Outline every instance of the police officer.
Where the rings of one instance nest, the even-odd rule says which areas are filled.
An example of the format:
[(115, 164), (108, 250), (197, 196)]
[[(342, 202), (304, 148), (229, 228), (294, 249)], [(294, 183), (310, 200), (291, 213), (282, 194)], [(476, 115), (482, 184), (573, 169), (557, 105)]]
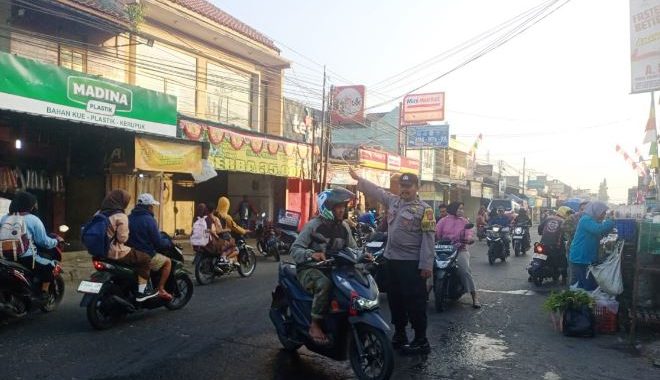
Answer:
[[(433, 210), (430, 206), (418, 199), (419, 182), (415, 174), (403, 174), (399, 179), (399, 194), (395, 195), (358, 176), (352, 167), (350, 173), (351, 177), (358, 181), (358, 189), (387, 207), (388, 238), (385, 255), (388, 260), (388, 269), (391, 282), (388, 291), (388, 298), (392, 315), (392, 322), (395, 328), (392, 344), (396, 348), (403, 348), (403, 354), (425, 354), (430, 352), (430, 346), (426, 336), (427, 322), (426, 307), (427, 297), (426, 280), (432, 276), (434, 253), (434, 234), (435, 220)], [(415, 333), (413, 341), (409, 343), (405, 330), (409, 320)]]

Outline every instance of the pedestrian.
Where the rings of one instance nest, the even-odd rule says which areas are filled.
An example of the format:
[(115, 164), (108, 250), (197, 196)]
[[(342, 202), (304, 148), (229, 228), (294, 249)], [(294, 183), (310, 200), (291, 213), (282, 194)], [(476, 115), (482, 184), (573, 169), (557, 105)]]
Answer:
[[(358, 189), (387, 207), (388, 237), (384, 255), (388, 260), (388, 269), (390, 280), (388, 296), (395, 331), (392, 341), (394, 348), (402, 348), (404, 354), (426, 354), (430, 352), (430, 345), (426, 336), (427, 324), (427, 293), (426, 282), (432, 275), (434, 256), (434, 239), (435, 221), (433, 209), (418, 198), (419, 183), (417, 175), (407, 173), (400, 176), (399, 183), (399, 195), (393, 194), (362, 178), (351, 167), (350, 172), (351, 177), (358, 181)], [(409, 320), (415, 333), (414, 340), (410, 344), (405, 330)]]
[(615, 224), (612, 220), (605, 220), (608, 207), (605, 203), (598, 201), (588, 203), (584, 210), (584, 214), (578, 223), (576, 232), (570, 248), (570, 262), (572, 274), (571, 283), (575, 284), (579, 287), (588, 291), (592, 291), (596, 289), (597, 285), (593, 276), (590, 272), (587, 276), (588, 266), (596, 262), (598, 258), (598, 252), (599, 242), (602, 237), (614, 228)]
[(444, 218), (448, 215), (447, 209), (447, 205), (443, 203), (444, 204), (439, 205), (438, 208), (438, 213), (436, 217), (436, 222)]
[(249, 229), (249, 220), (257, 213), (249, 200), (247, 195), (244, 195), (242, 200), (238, 205), (236, 214), (238, 215), (239, 223), (240, 226), (245, 229)]
[(473, 308), (477, 309), (481, 308), (481, 304), (478, 302), (476, 290), (470, 267), (470, 255), (466, 245), (474, 243), (472, 229), (466, 230), (465, 227), (469, 222), (464, 216), (464, 204), (461, 202), (453, 202), (447, 208), (448, 216), (439, 220), (435, 229), (435, 235), (436, 241), (444, 239), (450, 240), (454, 244), (458, 246), (458, 251), (457, 260), (459, 277), (463, 286), (471, 295)]

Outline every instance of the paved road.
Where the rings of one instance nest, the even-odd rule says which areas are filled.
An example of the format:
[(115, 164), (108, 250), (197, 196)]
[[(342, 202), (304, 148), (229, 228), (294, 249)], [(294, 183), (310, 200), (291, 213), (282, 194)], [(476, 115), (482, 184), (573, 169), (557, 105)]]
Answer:
[[(243, 280), (236, 275), (222, 279), (210, 286), (196, 287), (192, 302), (183, 310), (171, 312), (164, 309), (149, 311), (132, 316), (124, 323), (109, 331), (100, 332), (92, 330), (85, 318), (84, 310), (78, 307), (80, 296), (70, 290), (58, 311), (48, 315), (37, 313), (21, 321), (0, 325), (0, 379), (263, 379), (348, 379), (353, 377), (349, 364), (333, 362), (303, 349), (296, 355), (282, 352), (267, 315), (271, 292), (276, 279), (276, 264), (268, 260), (261, 260), (253, 277)], [(625, 340), (617, 336), (602, 336), (592, 339), (572, 339), (563, 337), (552, 329), (547, 315), (540, 308), (549, 286), (537, 291), (526, 280), (525, 267), (530, 258), (510, 258), (509, 262), (488, 266), (483, 242), (472, 247), (472, 269), (485, 306), (478, 312), (469, 307), (467, 297), (444, 313), (438, 315), (429, 304), (429, 335), (434, 351), (426, 359), (396, 357), (395, 379), (505, 379), (518, 378), (541, 379), (660, 379), (660, 372), (643, 359), (629, 354), (625, 347)], [(383, 294), (383, 312), (389, 319), (386, 298)]]

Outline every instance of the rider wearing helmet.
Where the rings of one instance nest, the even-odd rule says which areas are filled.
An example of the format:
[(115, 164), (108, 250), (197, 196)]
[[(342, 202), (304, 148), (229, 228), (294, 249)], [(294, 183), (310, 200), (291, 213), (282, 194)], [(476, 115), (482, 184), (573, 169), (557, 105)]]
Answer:
[(308, 292), (314, 295), (311, 312), (312, 320), (309, 331), (309, 335), (317, 344), (322, 345), (328, 344), (328, 339), (322, 329), (322, 321), (327, 308), (332, 282), (321, 270), (302, 265), (311, 261), (322, 261), (326, 259), (326, 252), (338, 251), (347, 247), (352, 248), (358, 248), (346, 221), (347, 205), (355, 196), (353, 193), (343, 188), (335, 188), (326, 190), (320, 193), (317, 200), (318, 208), (318, 216), (310, 220), (303, 228), (299, 236), (293, 244), (291, 250), (291, 254), (297, 265), (297, 277), (300, 283)]
[(570, 208), (566, 206), (561, 206), (554, 215), (549, 216), (538, 226), (538, 232), (541, 237), (541, 243), (546, 247), (548, 258), (548, 264), (552, 265), (555, 269), (555, 276), (561, 276), (561, 280), (562, 284), (566, 284), (567, 278), (567, 267), (568, 265), (566, 256), (565, 245), (566, 244), (563, 225), (572, 212)]

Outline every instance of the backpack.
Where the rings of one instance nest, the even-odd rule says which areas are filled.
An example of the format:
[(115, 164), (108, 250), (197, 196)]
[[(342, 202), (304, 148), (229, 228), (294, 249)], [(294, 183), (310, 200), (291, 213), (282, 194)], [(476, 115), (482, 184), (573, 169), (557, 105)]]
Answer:
[(111, 245), (115, 238), (116, 237), (108, 237), (108, 231), (112, 229), (109, 215), (103, 212), (97, 212), (88, 223), (82, 227), (81, 236), (81, 240), (90, 255), (94, 257), (104, 258), (107, 257)]
[(210, 238), (207, 225), (206, 219), (202, 217), (198, 217), (196, 221), (193, 223), (191, 236), (190, 241), (192, 246), (198, 246), (202, 247), (206, 246), (209, 242), (209, 238)]
[(0, 242), (2, 249), (2, 253), (5, 258), (17, 261), (18, 257), (22, 256), (29, 248), (31, 243), (28, 234), (24, 216), (17, 213), (16, 214), (8, 215), (0, 227)]

